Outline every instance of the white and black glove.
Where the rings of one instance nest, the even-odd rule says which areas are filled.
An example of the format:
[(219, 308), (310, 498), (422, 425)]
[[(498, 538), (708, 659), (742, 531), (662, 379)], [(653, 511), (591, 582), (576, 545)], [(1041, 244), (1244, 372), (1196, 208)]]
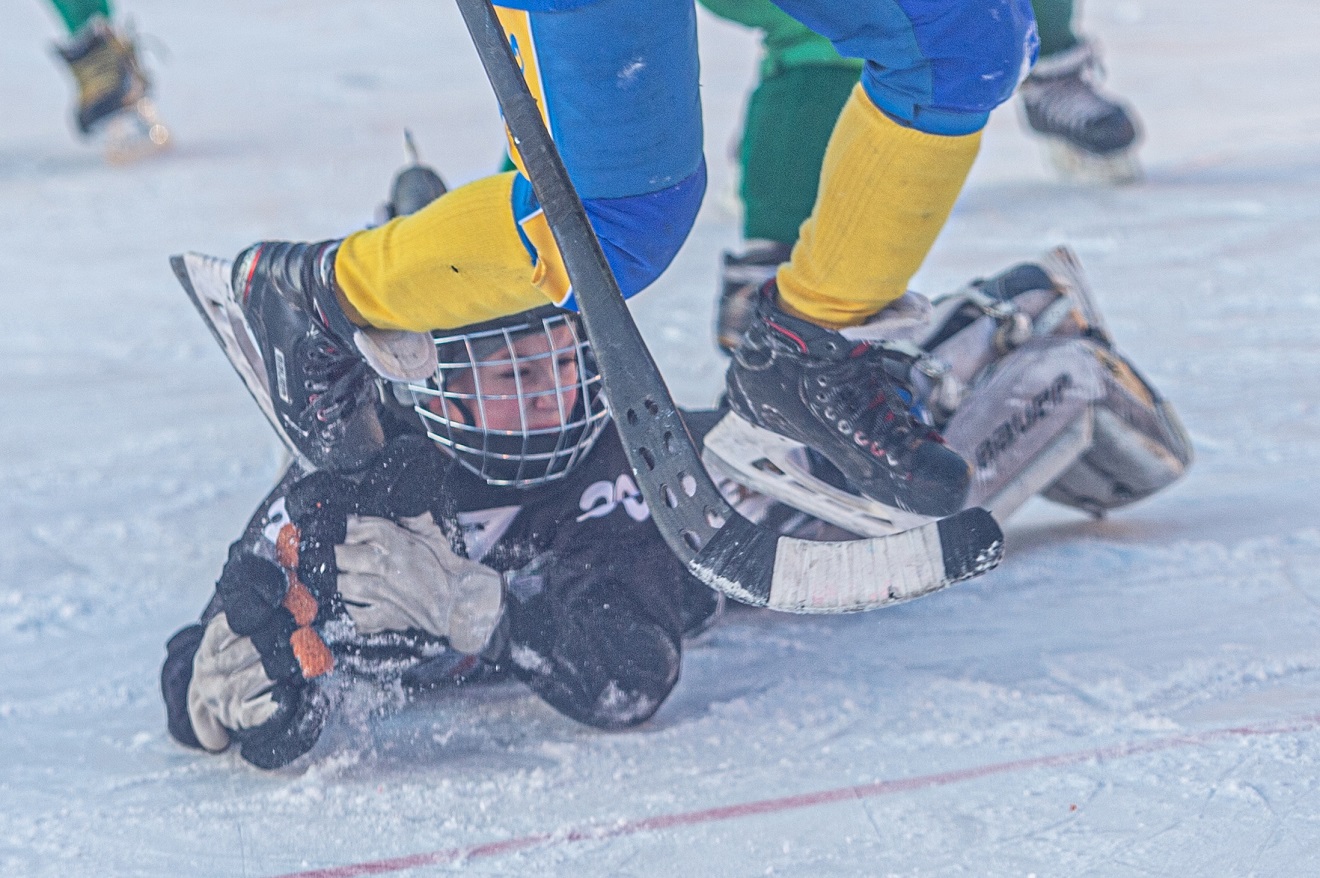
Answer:
[(450, 541), (429, 513), (392, 521), (382, 517), (349, 515), (345, 540), (334, 548), (338, 593), (358, 632), (365, 634), (416, 629), (447, 639), (454, 649), (471, 655), (480, 652), (489, 641), (503, 613), (504, 586), (501, 574), (477, 562), (461, 557), (451, 549)]
[(193, 674), (187, 690), (187, 713), (197, 740), (207, 751), (224, 751), (234, 740), (246, 760), (264, 769), (280, 767), (309, 750), (318, 738), (325, 720), (326, 706), (320, 691), (295, 674), (285, 679), (273, 679), (253, 639), (234, 633), (224, 612), (209, 621), (193, 660)]
[(192, 679), (188, 691), (188, 713), (197, 739), (205, 749), (215, 752), (226, 750), (230, 742), (229, 731), (254, 728), (266, 722), (276, 713), (278, 706), (272, 695), (273, 683), (263, 667), (260, 654), (250, 638), (235, 634), (230, 628), (225, 613), (220, 613), (208, 623), (194, 659)]

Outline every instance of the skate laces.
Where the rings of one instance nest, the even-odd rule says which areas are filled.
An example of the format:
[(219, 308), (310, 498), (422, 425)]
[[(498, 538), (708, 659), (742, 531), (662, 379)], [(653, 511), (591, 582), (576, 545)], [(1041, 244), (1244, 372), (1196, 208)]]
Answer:
[(332, 434), (355, 409), (362, 400), (364, 388), (370, 385), (364, 379), (369, 367), (322, 332), (316, 330), (308, 336), (308, 346), (305, 352), (304, 388), (310, 410), (315, 420), (315, 427), (323, 436)]
[(943, 442), (942, 437), (914, 415), (911, 409), (913, 397), (889, 372), (895, 365), (910, 366), (911, 357), (878, 345), (862, 342), (825, 374), (818, 374), (816, 399), (821, 405), (821, 414), (841, 432), (850, 433), (854, 442), (876, 456), (884, 456), (896, 461), (907, 457), (928, 441)]

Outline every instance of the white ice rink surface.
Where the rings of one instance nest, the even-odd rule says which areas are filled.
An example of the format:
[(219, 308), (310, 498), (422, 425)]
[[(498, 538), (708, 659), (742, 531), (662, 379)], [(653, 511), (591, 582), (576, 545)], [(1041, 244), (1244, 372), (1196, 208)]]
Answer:
[[(1146, 183), (1113, 191), (1055, 183), (1009, 106), (996, 115), (964, 198), (914, 286), (936, 294), (1065, 242), (1080, 252), (1120, 345), (1179, 408), (1199, 458), (1185, 482), (1104, 522), (1033, 503), (1009, 528), (1008, 559), (994, 574), (909, 605), (841, 619), (737, 613), (689, 651), (678, 690), (648, 726), (612, 735), (573, 725), (517, 685), (437, 697), (384, 717), (364, 710), (331, 726), (307, 765), (273, 774), (181, 748), (168, 737), (156, 678), (166, 638), (203, 608), (230, 542), (278, 472), (277, 444), (170, 275), (166, 257), (189, 248), (226, 255), (263, 236), (314, 239), (342, 234), (369, 218), (399, 160), (404, 125), (452, 183), (485, 174), (500, 158), (499, 118), (451, 5), (404, 0), (189, 3), (123, 0), (159, 56), (160, 105), (178, 140), (174, 152), (148, 164), (112, 169), (69, 136), (67, 82), (48, 51), (56, 21), (38, 0), (0, 0), (0, 818), (0, 873), (6, 876), (545, 875), (1299, 876), (1320, 874), (1320, 35), (1320, 5), (1311, 0), (1090, 0), (1084, 23), (1105, 45), (1112, 83), (1146, 119)], [(719, 251), (737, 243), (729, 154), (756, 59), (748, 33), (702, 18), (710, 197), (675, 265), (635, 309), (680, 402), (709, 404), (723, 372), (708, 327)]]

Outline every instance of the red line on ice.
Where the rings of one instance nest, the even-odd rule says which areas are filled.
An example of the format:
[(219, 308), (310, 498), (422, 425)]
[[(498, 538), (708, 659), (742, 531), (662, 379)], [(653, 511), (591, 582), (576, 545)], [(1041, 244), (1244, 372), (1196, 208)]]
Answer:
[(390, 873), (425, 866), (499, 856), (538, 846), (551, 846), (618, 837), (770, 813), (777, 813), (838, 802), (934, 788), (992, 776), (1039, 768), (1062, 767), (1086, 762), (1116, 759), (1228, 739), (1283, 735), (1314, 731), (1320, 727), (1320, 714), (1276, 724), (1230, 727), (1137, 742), (989, 764), (950, 771), (718, 807), (620, 822), (605, 826), (588, 826), (555, 833), (541, 833), (504, 840), (341, 866), (289, 873), (277, 878), (349, 878)]

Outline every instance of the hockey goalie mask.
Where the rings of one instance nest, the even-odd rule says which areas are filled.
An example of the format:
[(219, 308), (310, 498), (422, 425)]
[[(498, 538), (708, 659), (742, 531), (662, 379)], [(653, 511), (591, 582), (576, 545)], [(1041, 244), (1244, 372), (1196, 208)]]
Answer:
[(599, 376), (588, 342), (576, 314), (547, 307), (450, 333), (434, 332), (439, 364), (434, 378), (423, 385), (410, 383), (414, 406), (430, 438), (490, 485), (525, 488), (540, 485), (567, 475), (595, 444), (608, 419)]

